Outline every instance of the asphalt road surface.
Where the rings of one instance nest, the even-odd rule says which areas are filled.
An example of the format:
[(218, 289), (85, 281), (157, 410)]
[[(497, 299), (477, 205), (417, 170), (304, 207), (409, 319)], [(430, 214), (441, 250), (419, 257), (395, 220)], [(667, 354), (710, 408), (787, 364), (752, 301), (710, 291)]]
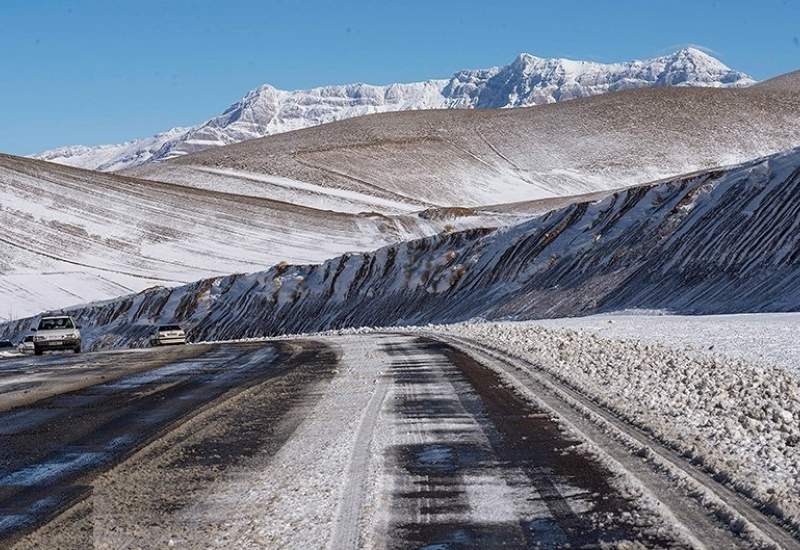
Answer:
[(22, 358), (0, 362), (0, 547), (115, 548), (530, 548), (675, 547), (737, 548), (764, 545), (797, 547), (797, 540), (781, 526), (697, 473), (698, 482), (722, 500), (716, 507), (698, 496), (697, 486), (682, 487), (661, 468), (649, 467), (646, 453), (638, 452), (561, 393), (538, 383), (531, 369), (464, 341), (420, 336), (387, 334), (249, 343), (185, 346), (154, 350)]

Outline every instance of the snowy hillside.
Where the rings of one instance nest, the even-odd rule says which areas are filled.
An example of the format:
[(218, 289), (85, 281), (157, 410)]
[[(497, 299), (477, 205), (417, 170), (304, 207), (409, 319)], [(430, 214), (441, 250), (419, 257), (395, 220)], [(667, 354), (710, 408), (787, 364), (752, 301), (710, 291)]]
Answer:
[(505, 107), (529, 106), (600, 94), (611, 91), (654, 86), (742, 87), (752, 84), (753, 80), (746, 75), (731, 69), (716, 59), (694, 48), (687, 48), (670, 55), (643, 61), (607, 64), (561, 59), (544, 59), (522, 53), (510, 65), (482, 70), (459, 71), (449, 79), (381, 86), (362, 84), (327, 86), (308, 90), (286, 91), (264, 85), (250, 92), (220, 115), (189, 129), (176, 128), (155, 136), (118, 145), (70, 146), (39, 153), (36, 158), (78, 167), (108, 171), (137, 166), (150, 161), (167, 159), (214, 147), (372, 113), (423, 109)]
[[(107, 299), (157, 285), (175, 285), (211, 276), (262, 270), (278, 262), (318, 262), (348, 251), (367, 250), (404, 240), (434, 234), (444, 229), (506, 223), (514, 214), (462, 211), (454, 213), (431, 211), (419, 215), (410, 212), (415, 205), (401, 205), (354, 193), (326, 197), (327, 210), (301, 207), (275, 200), (257, 199), (229, 193), (204, 191), (168, 184), (82, 170), (0, 154), (0, 280), (0, 318), (17, 317), (88, 301)], [(346, 213), (369, 210), (371, 206), (381, 206), (399, 214), (391, 215)]]
[[(174, 319), (188, 324), (194, 339), (241, 337), (362, 325), (422, 324), (429, 322), (451, 322), (473, 318), (514, 319), (567, 316), (633, 308), (659, 309), (685, 313), (714, 313), (756, 311), (791, 311), (800, 308), (800, 233), (797, 228), (800, 205), (800, 149), (725, 170), (715, 170), (654, 185), (623, 190), (598, 202), (580, 202), (503, 230), (480, 229), (401, 243), (370, 253), (348, 254), (319, 265), (277, 266), (265, 272), (209, 279), (179, 288), (152, 290), (97, 306), (74, 309), (96, 346), (141, 342), (150, 323)], [(28, 323), (5, 327), (5, 334), (17, 333)]]
[(800, 146), (800, 89), (760, 87), (737, 89), (662, 87), (617, 92), (525, 109), (463, 109), (388, 113), (350, 119), (219, 148), (123, 171), (138, 177), (283, 200), (307, 206), (318, 206), (320, 193), (357, 193), (400, 202), (419, 201), (438, 206), (475, 206), (583, 194), (641, 184), (696, 171), (734, 164)]

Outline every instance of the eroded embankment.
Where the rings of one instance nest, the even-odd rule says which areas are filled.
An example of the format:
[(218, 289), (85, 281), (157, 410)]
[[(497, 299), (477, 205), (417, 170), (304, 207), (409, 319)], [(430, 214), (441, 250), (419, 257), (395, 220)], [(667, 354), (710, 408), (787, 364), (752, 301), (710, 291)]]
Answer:
[[(711, 171), (654, 185), (621, 191), (601, 201), (577, 203), (508, 229), (467, 231), (401, 243), (369, 253), (348, 254), (318, 265), (293, 266), (281, 264), (265, 272), (212, 279), (173, 289), (158, 289), (102, 304), (73, 309), (94, 348), (144, 344), (152, 323), (168, 321), (185, 323), (193, 340), (208, 340), (306, 332), (350, 326), (416, 324), (459, 321), (475, 317), (520, 319), (565, 316), (628, 308), (665, 309), (688, 314), (800, 309), (800, 151), (796, 150), (727, 170)], [(27, 329), (28, 319), (2, 327), (1, 337)]]

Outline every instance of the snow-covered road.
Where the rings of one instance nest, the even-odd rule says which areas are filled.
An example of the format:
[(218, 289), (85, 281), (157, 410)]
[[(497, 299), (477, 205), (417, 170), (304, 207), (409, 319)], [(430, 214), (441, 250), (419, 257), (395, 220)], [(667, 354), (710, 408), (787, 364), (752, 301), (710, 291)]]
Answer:
[[(736, 496), (698, 491), (698, 484), (676, 483), (670, 470), (652, 459), (663, 451), (655, 441), (633, 446), (611, 435), (602, 422), (548, 387), (530, 382), (526, 365), (500, 352), (447, 336), (377, 333), (341, 335), (245, 344), (212, 344), (163, 350), (8, 360), (0, 366), (0, 382), (35, 389), (36, 398), (7, 391), (0, 400), (11, 400), (0, 417), (0, 544), (13, 543), (18, 547), (183, 548), (402, 548), (594, 547), (639, 544), (648, 547), (750, 547), (765, 539), (795, 548), (796, 541), (756, 510), (731, 508)], [(54, 370), (60, 360), (66, 370)]]

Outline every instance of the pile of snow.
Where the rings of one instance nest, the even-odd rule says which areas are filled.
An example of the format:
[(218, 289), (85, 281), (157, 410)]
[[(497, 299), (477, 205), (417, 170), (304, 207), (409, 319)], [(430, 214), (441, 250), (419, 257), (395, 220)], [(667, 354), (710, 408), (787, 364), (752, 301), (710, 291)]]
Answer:
[(731, 358), (743, 359), (751, 363), (777, 366), (800, 376), (800, 313), (762, 313), (715, 315), (696, 315), (692, 316), (637, 312), (626, 312), (579, 317), (538, 320), (529, 323), (546, 328), (563, 328), (594, 333), (601, 337), (619, 340), (636, 340), (660, 343), (669, 347), (692, 353), (708, 355), (720, 355)]
[(544, 369), (575, 388), (699, 462), (795, 525), (800, 525), (800, 379), (780, 368), (754, 365), (745, 361), (715, 357), (702, 357), (650, 343), (610, 340), (565, 329), (553, 330), (527, 324), (505, 322), (426, 327), (427, 330), (456, 334), (517, 355)]
[(326, 86), (308, 90), (286, 91), (264, 85), (250, 92), (218, 116), (191, 128), (175, 128), (154, 136), (117, 145), (69, 146), (39, 153), (36, 158), (83, 168), (110, 171), (137, 166), (151, 161), (168, 159), (209, 148), (372, 113), (439, 108), (469, 108), (529, 106), (600, 94), (612, 91), (655, 86), (740, 87), (752, 84), (753, 80), (745, 74), (731, 69), (716, 59), (694, 48), (686, 48), (673, 54), (644, 61), (604, 64), (564, 59), (542, 59), (523, 52), (508, 66), (458, 72), (449, 79), (380, 86), (361, 84)]

